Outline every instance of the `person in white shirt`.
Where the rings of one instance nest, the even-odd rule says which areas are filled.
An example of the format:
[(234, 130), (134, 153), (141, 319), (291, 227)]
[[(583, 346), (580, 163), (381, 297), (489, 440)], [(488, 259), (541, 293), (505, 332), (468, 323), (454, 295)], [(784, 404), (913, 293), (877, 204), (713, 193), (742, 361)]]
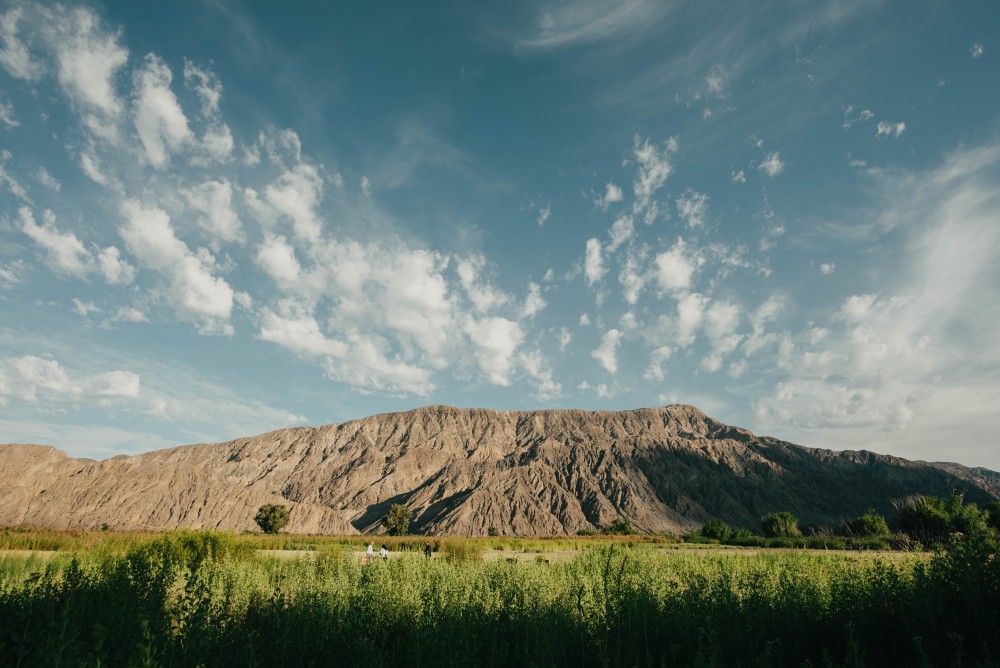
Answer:
[(385, 544), (382, 544), (380, 551), (380, 555), (383, 560), (384, 560), (388, 559), (388, 555), (389, 553), (387, 548)]
[(367, 546), (365, 562), (363, 563), (372, 563), (374, 559), (374, 553), (373, 542), (369, 542), (368, 546)]

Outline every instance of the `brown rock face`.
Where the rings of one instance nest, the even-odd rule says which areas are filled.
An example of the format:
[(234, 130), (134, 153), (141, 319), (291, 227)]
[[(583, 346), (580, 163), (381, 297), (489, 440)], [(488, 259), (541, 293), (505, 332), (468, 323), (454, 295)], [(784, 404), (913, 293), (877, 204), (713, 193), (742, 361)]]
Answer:
[(403, 502), (414, 512), (410, 530), (418, 533), (484, 535), (491, 526), (502, 534), (539, 535), (573, 533), (627, 517), (637, 529), (649, 532), (685, 532), (713, 517), (756, 530), (763, 515), (788, 509), (804, 524), (834, 525), (871, 507), (889, 514), (892, 500), (914, 494), (942, 495), (963, 491), (969, 501), (986, 502), (1000, 494), (1000, 473), (956, 465), (914, 462), (862, 451), (835, 452), (800, 447), (717, 422), (692, 406), (674, 406), (615, 412), (567, 410), (525, 412), (429, 407), (316, 428), (286, 429), (226, 443), (192, 445), (102, 461), (72, 459), (52, 447), (0, 444), (0, 524), (131, 529), (198, 527), (239, 530), (256, 528), (252, 518), (262, 503), (284, 503), (291, 509), (291, 532), (342, 534), (378, 531), (390, 504)]

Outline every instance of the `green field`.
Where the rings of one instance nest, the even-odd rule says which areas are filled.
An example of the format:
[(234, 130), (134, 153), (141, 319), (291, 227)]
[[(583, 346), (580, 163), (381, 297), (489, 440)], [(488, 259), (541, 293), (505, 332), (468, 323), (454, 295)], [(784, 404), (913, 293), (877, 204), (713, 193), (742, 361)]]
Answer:
[[(0, 666), (228, 665), (585, 666), (1000, 665), (1000, 562), (994, 542), (958, 540), (934, 555), (680, 549), (668, 542), (648, 540), (438, 540), (433, 560), (405, 547), (423, 548), (423, 539), (395, 539), (390, 560), (363, 566), (358, 556), (364, 539), (242, 536), (218, 533), (116, 534), (5, 531), (0, 536)], [(283, 547), (298, 550), (291, 559), (266, 556)], [(516, 553), (528, 559), (483, 558)]]

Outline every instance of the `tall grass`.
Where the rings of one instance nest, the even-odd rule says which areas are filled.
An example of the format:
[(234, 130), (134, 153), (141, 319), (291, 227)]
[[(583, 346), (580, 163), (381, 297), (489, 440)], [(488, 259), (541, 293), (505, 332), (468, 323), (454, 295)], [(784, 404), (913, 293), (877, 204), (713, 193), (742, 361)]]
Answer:
[(868, 559), (796, 553), (700, 555), (639, 544), (602, 543), (568, 562), (553, 565), (470, 559), (426, 559), (416, 550), (365, 566), (347, 549), (322, 549), (313, 560), (287, 561), (259, 558), (243, 538), (211, 533), (179, 532), (135, 541), (125, 553), (97, 548), (44, 561), (0, 562), (0, 665), (381, 665), (573, 666), (644, 665), (997, 665), (1000, 655), (1000, 560), (992, 543), (958, 541), (929, 560), (916, 558)]

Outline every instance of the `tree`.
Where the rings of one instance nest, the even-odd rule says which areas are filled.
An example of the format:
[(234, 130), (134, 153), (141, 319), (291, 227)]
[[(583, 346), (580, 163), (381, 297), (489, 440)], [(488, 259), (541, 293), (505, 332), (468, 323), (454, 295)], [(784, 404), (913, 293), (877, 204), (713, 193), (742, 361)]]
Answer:
[(885, 537), (891, 534), (890, 530), (883, 516), (877, 514), (873, 508), (869, 508), (867, 512), (845, 523), (843, 529), (843, 533), (848, 536), (861, 537)]
[(795, 537), (801, 535), (798, 525), (798, 520), (790, 513), (786, 511), (782, 511), (768, 516), (763, 520), (763, 529), (766, 536), (773, 537)]
[(269, 534), (276, 534), (288, 524), (289, 520), (289, 511), (284, 505), (278, 504), (264, 504), (259, 509), (254, 519), (264, 533)]
[(408, 532), (409, 523), (411, 516), (411, 511), (406, 505), (400, 504), (392, 504), (383, 522), (389, 534), (396, 536), (405, 536)]
[(712, 518), (703, 526), (700, 532), (703, 537), (710, 539), (715, 539), (721, 541), (725, 541), (731, 536), (732, 532), (730, 528), (722, 519)]
[(983, 510), (986, 514), (986, 520), (988, 525), (996, 532), (1000, 532), (1000, 499), (989, 503), (984, 506)]

